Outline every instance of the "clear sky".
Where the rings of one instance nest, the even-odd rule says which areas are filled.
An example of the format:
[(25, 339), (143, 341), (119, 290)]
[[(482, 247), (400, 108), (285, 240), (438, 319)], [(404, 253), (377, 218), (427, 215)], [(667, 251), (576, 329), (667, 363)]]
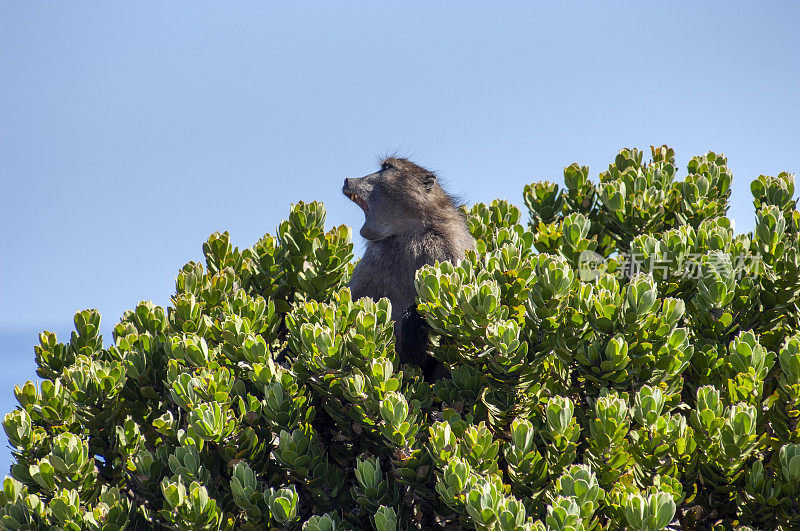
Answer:
[(594, 180), (621, 148), (668, 144), (676, 149), (683, 176), (688, 158), (711, 149), (727, 154), (734, 176), (731, 214), (741, 232), (754, 227), (749, 182), (761, 173), (800, 170), (800, 45), (797, 40), (798, 2), (385, 2), (141, 1), (133, 2), (5, 2), (0, 5), (0, 307), (0, 405), (5, 412), (13, 407), (12, 384), (32, 377), (36, 330), (51, 329), (67, 340), (75, 310), (94, 306), (102, 312), (106, 334), (124, 311), (145, 298), (166, 306), (174, 287), (175, 272), (187, 261), (201, 259), (201, 244), (214, 230), (229, 230), (236, 245), (249, 246), (265, 232), (273, 232), (293, 201), (323, 200), (328, 208), (328, 224), (361, 225), (361, 211), (339, 193), (343, 179), (372, 172), (381, 153), (398, 151), (435, 170), (470, 203), (504, 197), (522, 206), (522, 186), (537, 179), (561, 182), (562, 168), (574, 161), (589, 165)]

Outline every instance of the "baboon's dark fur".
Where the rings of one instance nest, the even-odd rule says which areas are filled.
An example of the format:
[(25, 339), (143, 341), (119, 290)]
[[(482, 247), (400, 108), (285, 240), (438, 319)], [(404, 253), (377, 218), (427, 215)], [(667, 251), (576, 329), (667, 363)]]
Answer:
[(392, 157), (384, 160), (379, 171), (361, 178), (345, 179), (343, 193), (360, 206), (365, 214), (365, 222), (360, 231), (361, 235), (368, 240), (366, 251), (354, 270), (350, 285), (354, 299), (366, 296), (376, 299), (386, 296), (391, 301), (397, 347), (401, 363), (413, 363), (420, 366), (427, 375), (435, 375), (436, 363), (426, 354), (427, 338), (423, 321), (416, 312), (414, 279), (416, 271), (424, 265), (440, 261), (455, 262), (463, 258), (466, 249), (474, 249), (475, 241), (468, 231), (465, 218), (457, 209), (452, 197), (442, 189), (434, 173), (423, 168), (406, 159)]

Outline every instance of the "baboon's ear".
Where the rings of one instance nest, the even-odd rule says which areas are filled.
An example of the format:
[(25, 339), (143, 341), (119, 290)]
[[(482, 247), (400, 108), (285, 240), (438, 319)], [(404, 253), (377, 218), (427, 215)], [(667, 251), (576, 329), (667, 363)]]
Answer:
[(436, 181), (436, 175), (429, 173), (423, 176), (422, 181), (423, 187), (428, 191), (432, 189)]

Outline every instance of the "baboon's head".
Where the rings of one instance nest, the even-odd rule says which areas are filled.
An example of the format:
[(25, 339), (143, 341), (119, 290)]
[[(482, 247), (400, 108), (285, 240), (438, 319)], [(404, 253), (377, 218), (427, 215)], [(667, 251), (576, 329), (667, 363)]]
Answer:
[(452, 201), (438, 183), (435, 174), (405, 159), (391, 157), (382, 161), (380, 170), (360, 178), (346, 178), (342, 191), (345, 195), (361, 207), (365, 214), (365, 222), (360, 231), (361, 235), (369, 241), (378, 241), (401, 233), (420, 232), (443, 209), (452, 209)]

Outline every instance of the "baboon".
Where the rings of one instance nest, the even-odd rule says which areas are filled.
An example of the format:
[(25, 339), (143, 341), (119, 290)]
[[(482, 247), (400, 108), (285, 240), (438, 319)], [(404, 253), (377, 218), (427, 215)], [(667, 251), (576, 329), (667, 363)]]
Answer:
[(435, 174), (404, 158), (389, 157), (383, 160), (379, 171), (360, 178), (346, 178), (342, 192), (363, 209), (366, 219), (359, 233), (368, 241), (365, 253), (355, 268), (350, 284), (354, 300), (366, 296), (376, 299), (386, 297), (391, 301), (396, 345), (401, 363), (412, 363), (421, 367), (426, 377), (434, 379), (441, 374), (441, 366), (426, 353), (427, 337), (423, 319), (416, 312), (414, 279), (416, 271), (424, 265), (445, 261), (455, 262), (463, 258), (466, 250), (475, 248), (475, 241), (468, 230), (465, 218), (457, 209), (454, 200), (440, 185)]

